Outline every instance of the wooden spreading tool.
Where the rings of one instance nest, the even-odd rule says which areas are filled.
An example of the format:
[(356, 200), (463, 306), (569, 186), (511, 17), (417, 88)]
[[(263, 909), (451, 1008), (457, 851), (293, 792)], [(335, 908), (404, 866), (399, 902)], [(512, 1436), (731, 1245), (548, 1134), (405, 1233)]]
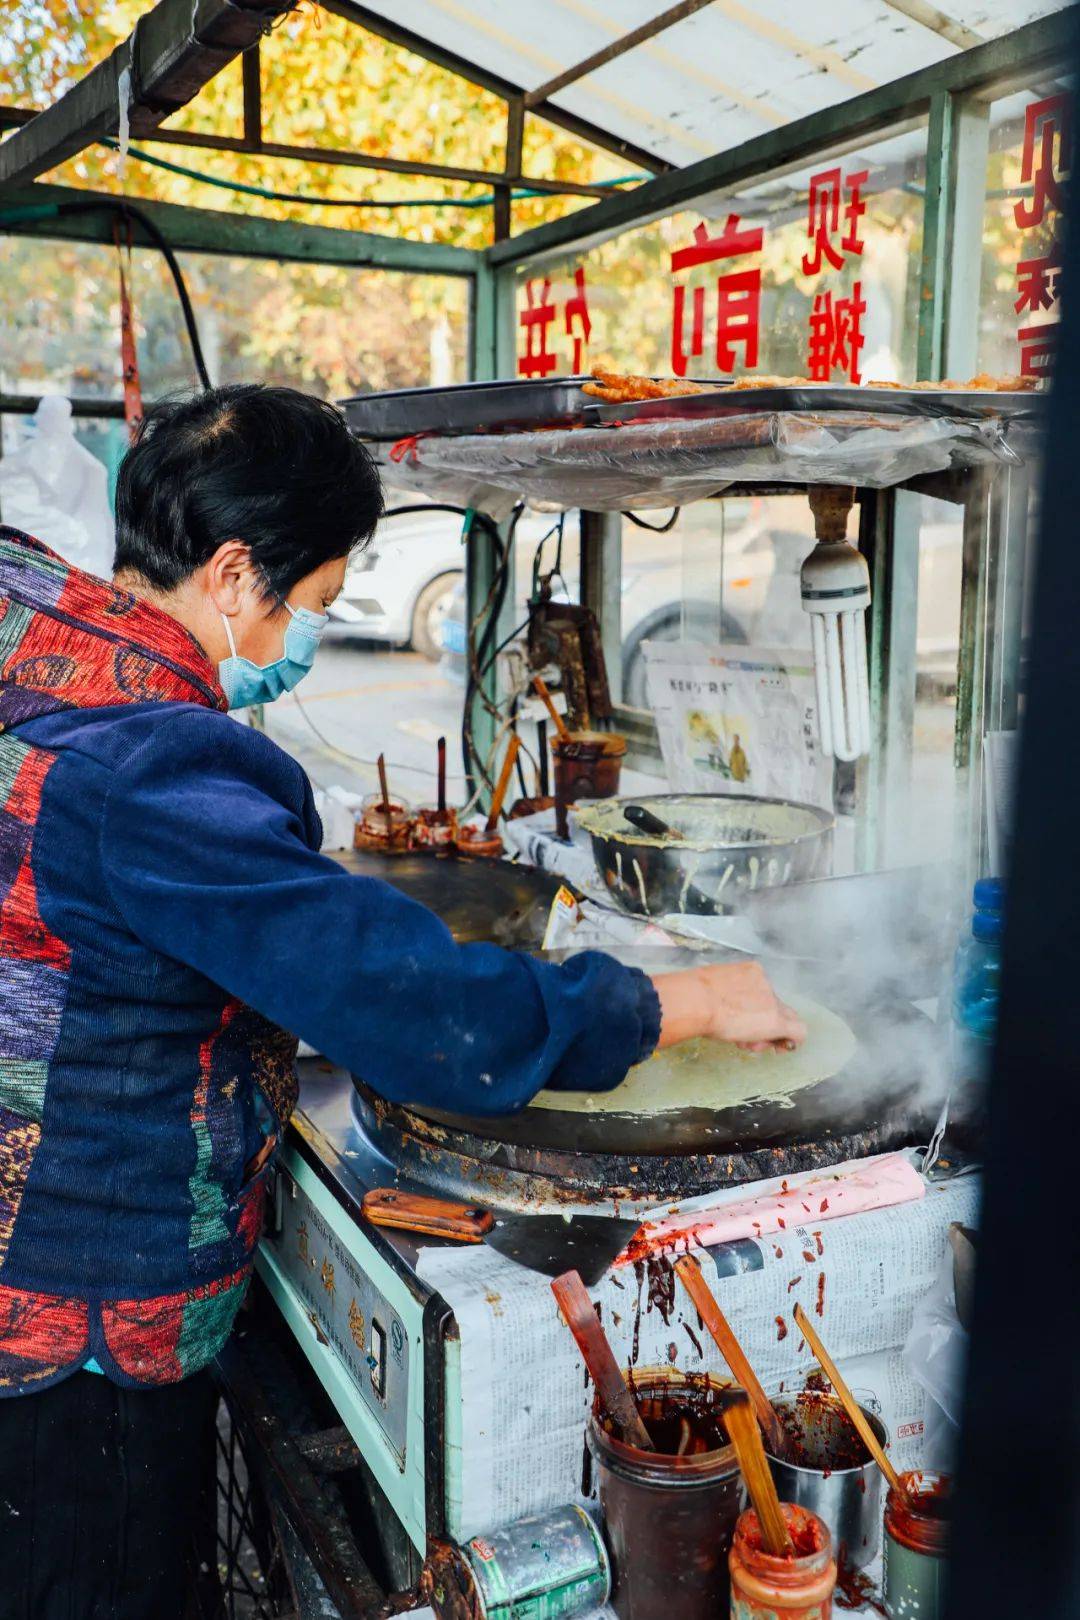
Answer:
[(545, 705), (555, 726), (559, 740), (564, 743), (571, 740), (571, 735), (562, 717), (556, 709), (549, 691), (542, 677), (538, 673), (533, 679), (534, 689)]
[(377, 765), (382, 801), (382, 807), (386, 820), (388, 841), (393, 844), (393, 822), (391, 802), (389, 795), (385, 756), (380, 752), (377, 761)]
[(550, 1284), (564, 1320), (572, 1333), (595, 1385), (600, 1405), (624, 1442), (644, 1451), (655, 1451), (654, 1446), (597, 1317), (591, 1300), (578, 1272), (569, 1270)]
[(773, 1454), (779, 1458), (785, 1457), (785, 1435), (779, 1417), (764, 1391), (725, 1316), (707, 1284), (698, 1262), (691, 1255), (684, 1255), (674, 1263), (674, 1269), (694, 1304), (705, 1326), (718, 1347), (734, 1377), (746, 1392)]
[(904, 1497), (905, 1487), (846, 1383), (843, 1379), (801, 1306), (797, 1304), (794, 1311), (794, 1318), (850, 1419), (870, 1453), (884, 1474), (890, 1487)]
[(486, 824), (486, 831), (490, 834), (495, 832), (507, 793), (514, 764), (521, 745), (517, 732), (511, 734), (500, 772), (495, 788)]
[(782, 1512), (776, 1487), (767, 1460), (756, 1419), (748, 1398), (740, 1392), (724, 1411), (724, 1426), (733, 1447), (753, 1506), (760, 1524), (765, 1551), (775, 1557), (793, 1557), (795, 1550)]

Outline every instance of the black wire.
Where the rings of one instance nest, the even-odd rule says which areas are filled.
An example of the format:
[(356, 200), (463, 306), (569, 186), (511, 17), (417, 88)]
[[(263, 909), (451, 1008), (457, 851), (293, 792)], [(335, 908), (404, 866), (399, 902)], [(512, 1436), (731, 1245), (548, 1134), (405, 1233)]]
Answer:
[[(489, 594), (489, 609), (487, 622), (478, 645), (474, 649), (469, 645), (472, 629), (466, 602), (466, 685), (461, 728), (461, 746), (467, 786), (470, 797), (476, 793), (475, 761), (485, 785), (491, 790), (493, 786), (485, 765), (476, 753), (472, 737), (471, 710), (476, 688), (475, 666), (483, 676), (487, 668), (482, 662), (494, 633), (506, 594), (513, 537), (523, 508), (519, 506), (513, 514), (507, 542), (504, 546), (497, 527), (485, 513), (472, 509), (462, 509), (444, 503), (440, 509), (455, 511), (468, 518), (471, 526), (477, 522), (486, 530), (496, 549), (498, 559), (492, 590)], [(430, 506), (419, 505), (417, 510), (431, 510)]]
[(670, 531), (677, 522), (681, 512), (681, 507), (675, 507), (672, 511), (671, 516), (664, 523), (659, 525), (650, 523), (642, 519), (635, 512), (627, 511), (622, 513), (631, 523), (642, 529), (657, 533), (665, 533)]
[(182, 271), (172, 248), (154, 221), (140, 208), (126, 201), (96, 198), (93, 202), (64, 202), (58, 205), (58, 214), (63, 215), (104, 211), (114, 213), (124, 219), (135, 219), (162, 254), (174, 281), (190, 343), (197, 376), (204, 390), (211, 390), (212, 386), (205, 360), (192, 305)]
[[(447, 503), (425, 502), (417, 502), (402, 505), (385, 510), (382, 515), (383, 520), (401, 515), (439, 511), (454, 513), (464, 518), (469, 516), (469, 509)], [(473, 516), (478, 520), (491, 526), (490, 521), (482, 512), (474, 512)]]
[(482, 676), (486, 675), (491, 669), (500, 653), (519, 635), (528, 628), (528, 618), (512, 630), (495, 649), (487, 663), (480, 672)]
[(541, 539), (534, 554), (532, 570), (532, 594), (535, 598), (538, 589), (543, 551), (548, 540), (554, 535), (558, 536), (555, 562), (550, 573), (561, 577), (561, 567), (565, 513), (562, 513), (558, 520), (545, 534)]

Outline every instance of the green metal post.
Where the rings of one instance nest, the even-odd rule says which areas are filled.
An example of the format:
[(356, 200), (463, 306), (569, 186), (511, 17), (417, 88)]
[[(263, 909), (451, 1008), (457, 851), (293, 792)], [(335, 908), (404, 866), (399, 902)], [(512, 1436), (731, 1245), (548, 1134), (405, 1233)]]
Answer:
[[(498, 664), (493, 655), (505, 635), (509, 633), (515, 602), (515, 561), (513, 552), (511, 523), (507, 521), (498, 526), (502, 547), (511, 546), (506, 564), (507, 576), (503, 602), (483, 663), (478, 669), (471, 669), (469, 722), (472, 744), (471, 774), (481, 791), (481, 800), (486, 803), (485, 778), (493, 780), (498, 765), (491, 758), (497, 728), (496, 713), (501, 697)], [(491, 599), (499, 565), (498, 549), (486, 525), (471, 515), (466, 520), (466, 628), (470, 649), (480, 643), (492, 609)]]
[(936, 380), (941, 377), (947, 292), (946, 284), (952, 203), (952, 172), (953, 98), (948, 92), (937, 92), (931, 101), (929, 117), (919, 293), (917, 347), (917, 379)]
[(470, 381), (490, 381), (497, 375), (495, 367), (496, 306), (495, 273), (482, 261), (473, 275), (470, 317)]
[(943, 92), (936, 94), (930, 107), (918, 321), (917, 376), (921, 381), (972, 375), (978, 368), (978, 317), (989, 132), (989, 105), (985, 100), (959, 97)]
[(620, 513), (582, 511), (580, 522), (580, 600), (596, 614), (599, 624), (612, 703), (621, 702), (622, 692), (621, 579), (622, 573), (622, 518)]
[[(483, 260), (477, 265), (473, 285), (470, 355), (472, 380), (487, 380), (515, 374), (514, 323), (514, 270), (493, 271)], [(498, 565), (498, 550), (485, 524), (472, 521), (466, 526), (466, 628), (477, 642), (483, 636), (484, 622), (475, 623), (486, 607)], [(482, 761), (488, 760), (497, 731), (493, 711), (501, 701), (498, 664), (482, 670), (471, 691), (469, 721), (475, 755)], [(496, 647), (512, 628), (515, 609), (515, 560), (512, 548), (507, 561), (508, 576), (503, 605), (491, 644)], [(498, 526), (503, 545), (510, 539), (509, 523)]]
[(961, 379), (974, 375), (978, 369), (979, 310), (989, 145), (990, 102), (981, 98), (955, 97), (951, 123), (951, 153), (950, 212), (947, 251), (947, 270), (942, 363), (939, 375)]

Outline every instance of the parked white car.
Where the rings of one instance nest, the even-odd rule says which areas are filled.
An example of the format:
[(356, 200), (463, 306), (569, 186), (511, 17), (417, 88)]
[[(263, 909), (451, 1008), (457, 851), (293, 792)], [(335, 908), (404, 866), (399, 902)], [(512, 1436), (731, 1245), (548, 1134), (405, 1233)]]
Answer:
[[(463, 518), (434, 507), (384, 519), (367, 549), (351, 558), (341, 595), (330, 608), (330, 632), (411, 648), (435, 662), (443, 652), (443, 626), (454, 590), (464, 577)], [(540, 541), (550, 532), (555, 521), (550, 515), (526, 513), (517, 526), (517, 555), (522, 601), (527, 598), (532, 557)], [(576, 516), (566, 525), (576, 533)]]
[[(799, 596), (799, 567), (813, 545), (813, 525), (805, 495), (741, 498), (698, 503), (683, 512), (677, 530), (655, 534), (623, 520), (622, 610), (624, 696), (632, 706), (645, 706), (644, 642), (677, 639), (755, 643), (810, 649), (810, 626)], [(332, 628), (338, 633), (412, 648), (435, 661), (445, 652), (447, 673), (463, 673), (464, 633), (462, 519), (434, 508), (383, 520), (369, 549), (351, 562), (342, 594), (331, 609)], [(925, 515), (919, 538), (918, 658), (920, 675), (947, 687), (955, 678), (958, 639), (961, 536), (959, 509), (936, 505)], [(557, 522), (551, 515), (526, 512), (516, 530), (517, 619), (524, 619), (537, 547)], [(566, 519), (562, 579), (571, 598), (577, 594), (577, 514)], [(556, 543), (550, 538), (544, 549), (543, 569), (554, 566)]]
[(431, 660), (438, 660), (442, 649), (441, 629), (455, 585), (463, 576), (464, 558), (461, 540), (462, 521), (450, 513), (432, 511), (387, 518), (381, 523), (370, 545), (351, 559), (342, 592), (330, 609), (329, 633), (350, 635), (402, 647), (410, 646)]

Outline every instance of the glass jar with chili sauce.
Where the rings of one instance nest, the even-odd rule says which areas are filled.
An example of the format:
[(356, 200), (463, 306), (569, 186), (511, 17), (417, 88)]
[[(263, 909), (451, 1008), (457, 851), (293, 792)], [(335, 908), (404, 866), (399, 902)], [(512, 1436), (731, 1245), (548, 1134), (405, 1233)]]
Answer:
[(794, 1548), (794, 1555), (774, 1556), (765, 1550), (760, 1524), (753, 1508), (743, 1511), (737, 1523), (729, 1557), (731, 1588), (730, 1620), (830, 1620), (837, 1573), (830, 1532), (819, 1516), (796, 1504), (780, 1504)]
[(884, 1599), (887, 1612), (895, 1620), (936, 1620), (943, 1611), (948, 1562), (951, 1513), (951, 1481), (946, 1474), (925, 1470), (900, 1474), (901, 1493), (891, 1488), (887, 1495), (884, 1519)]

